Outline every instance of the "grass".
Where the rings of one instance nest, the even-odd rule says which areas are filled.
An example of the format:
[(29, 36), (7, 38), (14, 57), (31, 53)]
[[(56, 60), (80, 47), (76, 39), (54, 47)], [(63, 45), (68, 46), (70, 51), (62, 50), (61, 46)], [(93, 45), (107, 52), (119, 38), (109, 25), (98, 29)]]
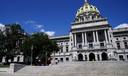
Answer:
[(10, 66), (8, 65), (0, 65), (0, 68), (8, 68)]

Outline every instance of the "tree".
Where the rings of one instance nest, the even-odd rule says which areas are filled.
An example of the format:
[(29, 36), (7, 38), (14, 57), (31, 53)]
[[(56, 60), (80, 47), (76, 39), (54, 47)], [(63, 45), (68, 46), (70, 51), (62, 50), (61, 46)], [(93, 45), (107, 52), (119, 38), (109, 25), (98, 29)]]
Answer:
[(7, 64), (9, 59), (11, 59), (11, 62), (13, 62), (15, 56), (19, 54), (20, 52), (19, 46), (20, 47), (21, 46), (23, 38), (25, 37), (24, 32), (24, 31), (19, 24), (9, 24), (4, 26), (6, 26), (5, 44), (6, 52), (6, 60)]
[(5, 37), (2, 31), (0, 31), (0, 62), (2, 62), (2, 59), (5, 55), (5, 47), (4, 42), (5, 44)]
[(28, 58), (27, 60), (29, 60), (29, 61), (24, 61), (28, 63), (28, 62), (31, 63), (29, 62), (30, 60), (32, 55), (33, 64), (38, 64), (36, 65), (41, 64), (47, 65), (51, 55), (54, 51), (58, 51), (58, 47), (55, 41), (50, 40), (48, 36), (49, 35), (47, 35), (44, 33), (36, 33), (31, 36), (26, 38), (23, 45), (22, 44), (22, 49), (24, 52), (25, 59)]

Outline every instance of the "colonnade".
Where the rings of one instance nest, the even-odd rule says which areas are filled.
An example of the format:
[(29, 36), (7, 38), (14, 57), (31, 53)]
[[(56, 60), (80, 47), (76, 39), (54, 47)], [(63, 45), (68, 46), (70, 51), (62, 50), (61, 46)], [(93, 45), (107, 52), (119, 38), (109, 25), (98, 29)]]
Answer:
[[(99, 36), (101, 35), (98, 35), (98, 31), (100, 30), (95, 30), (97, 31), (92, 31), (93, 33), (93, 42), (95, 43), (99, 43)], [(87, 31), (85, 32), (81, 32), (82, 38), (82, 45), (86, 45), (88, 43), (87, 38)], [(105, 41), (107, 44), (110, 40), (110, 36), (108, 30), (105, 29), (104, 32), (105, 37)], [(76, 47), (77, 45), (77, 33), (72, 33), (73, 46)]]

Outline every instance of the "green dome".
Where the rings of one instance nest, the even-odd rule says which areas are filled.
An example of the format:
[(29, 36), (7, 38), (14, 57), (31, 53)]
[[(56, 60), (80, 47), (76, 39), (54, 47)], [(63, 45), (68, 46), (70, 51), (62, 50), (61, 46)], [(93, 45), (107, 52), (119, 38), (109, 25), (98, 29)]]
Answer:
[(94, 6), (89, 4), (90, 3), (85, 2), (87, 3), (83, 4), (85, 5), (81, 7), (77, 12), (76, 16), (78, 16), (84, 13), (92, 12), (99, 13), (100, 13), (98, 9)]

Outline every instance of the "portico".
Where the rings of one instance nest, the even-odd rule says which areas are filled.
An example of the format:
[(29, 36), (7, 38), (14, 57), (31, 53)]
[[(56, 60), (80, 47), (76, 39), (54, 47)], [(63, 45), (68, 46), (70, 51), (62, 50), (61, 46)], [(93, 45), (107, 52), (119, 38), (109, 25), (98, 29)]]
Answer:
[(73, 33), (73, 40), (72, 38), (74, 47), (78, 47), (76, 48), (81, 49), (87, 48), (85, 49), (89, 48), (87, 49), (92, 48), (96, 48), (98, 47), (96, 45), (100, 46), (97, 48), (101, 48), (102, 46), (102, 48), (106, 46), (104, 45), (107, 44), (109, 42), (107, 33), (107, 29), (103, 29), (105, 30), (97, 30), (91, 31), (77, 32)]
[(76, 15), (75, 20), (72, 24), (71, 29), (71, 35), (72, 37), (71, 38), (72, 42), (73, 46), (72, 44), (72, 48), (71, 50), (75, 52), (77, 52), (77, 60), (80, 61), (101, 61), (108, 60), (107, 49), (111, 47), (109, 46), (108, 48), (108, 44), (111, 44), (110, 40), (110, 36), (109, 32), (111, 27), (110, 26), (107, 20), (108, 19), (103, 18), (100, 13), (98, 9), (96, 8), (94, 7), (96, 6), (90, 5), (86, 0), (85, 3), (83, 7), (82, 7), (78, 10)]

